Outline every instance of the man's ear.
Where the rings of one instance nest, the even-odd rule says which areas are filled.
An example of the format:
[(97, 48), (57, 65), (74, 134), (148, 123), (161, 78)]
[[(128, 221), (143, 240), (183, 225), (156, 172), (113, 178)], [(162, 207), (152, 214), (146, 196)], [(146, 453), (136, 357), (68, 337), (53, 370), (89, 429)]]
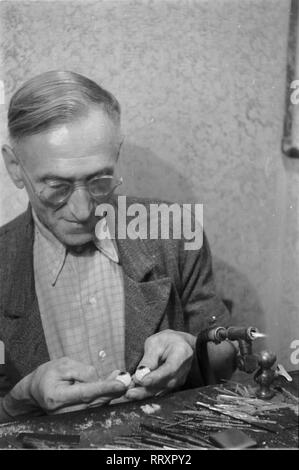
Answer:
[(20, 189), (24, 188), (24, 183), (22, 177), (21, 168), (17, 159), (12, 149), (9, 145), (6, 144), (2, 146), (2, 153), (6, 168), (14, 184)]

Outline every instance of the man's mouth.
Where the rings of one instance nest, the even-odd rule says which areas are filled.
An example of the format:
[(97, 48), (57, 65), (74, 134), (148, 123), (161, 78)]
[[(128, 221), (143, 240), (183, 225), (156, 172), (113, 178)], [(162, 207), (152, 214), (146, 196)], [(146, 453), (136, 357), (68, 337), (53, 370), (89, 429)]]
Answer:
[(68, 232), (75, 234), (87, 234), (94, 235), (95, 233), (95, 228), (97, 221), (94, 217), (84, 221), (73, 219), (64, 218), (65, 228)]

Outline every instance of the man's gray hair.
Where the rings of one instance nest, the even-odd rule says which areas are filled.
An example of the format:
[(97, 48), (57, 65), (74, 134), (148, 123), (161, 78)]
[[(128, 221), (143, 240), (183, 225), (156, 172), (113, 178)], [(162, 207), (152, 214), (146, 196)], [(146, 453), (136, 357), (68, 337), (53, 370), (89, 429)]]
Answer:
[(36, 76), (29, 80), (20, 88), (15, 93), (11, 98), (8, 113), (8, 126), (9, 134), (12, 140), (17, 140), (21, 138), (42, 132), (60, 124), (73, 121), (74, 119), (88, 114), (91, 106), (99, 106), (104, 110), (113, 122), (118, 125), (120, 121), (120, 105), (113, 95), (85, 76), (69, 71), (52, 70)]

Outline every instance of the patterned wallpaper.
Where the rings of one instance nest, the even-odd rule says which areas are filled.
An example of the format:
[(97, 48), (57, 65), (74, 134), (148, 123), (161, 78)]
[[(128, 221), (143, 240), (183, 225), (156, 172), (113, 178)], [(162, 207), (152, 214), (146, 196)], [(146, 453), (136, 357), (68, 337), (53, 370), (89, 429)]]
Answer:
[[(120, 171), (126, 180), (125, 189), (127, 193), (160, 197), (170, 200), (204, 202), (204, 223), (214, 255), (215, 270), (219, 287), (224, 297), (233, 301), (233, 315), (236, 322), (257, 325), (268, 333), (268, 345), (278, 353), (279, 359), (288, 369), (293, 367), (289, 360), (291, 341), (299, 337), (298, 267), (298, 162), (284, 161), (280, 152), (284, 107), (289, 1), (271, 0), (178, 0), (16, 1), (1, 1), (1, 68), (7, 99), (23, 81), (40, 72), (58, 68), (74, 70), (96, 80), (115, 94), (122, 104), (125, 140)], [(8, 221), (26, 206), (26, 195), (11, 186), (1, 162), (0, 172), (1, 192), (0, 223)], [(1, 140), (5, 139), (5, 111), (1, 105)]]

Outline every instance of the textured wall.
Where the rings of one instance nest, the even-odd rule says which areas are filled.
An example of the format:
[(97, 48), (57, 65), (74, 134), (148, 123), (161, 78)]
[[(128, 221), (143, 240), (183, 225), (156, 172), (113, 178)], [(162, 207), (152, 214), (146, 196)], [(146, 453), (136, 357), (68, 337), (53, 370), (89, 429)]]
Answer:
[[(289, 368), (293, 366), (289, 361), (291, 340), (298, 338), (298, 253), (298, 162), (283, 161), (280, 150), (284, 107), (285, 81), (289, 2), (277, 0), (153, 0), (81, 1), (1, 2), (1, 45), (5, 86), (7, 97), (26, 79), (37, 73), (56, 68), (70, 69), (88, 75), (116, 94), (122, 104), (124, 132), (126, 139), (122, 154), (122, 172), (126, 180), (126, 191), (132, 194), (153, 195), (169, 199), (204, 203), (204, 222), (214, 254), (217, 279), (224, 296), (233, 300), (235, 321), (256, 324), (269, 334), (269, 344), (279, 355), (279, 360)], [(1, 192), (0, 223), (10, 220), (27, 202), (23, 192), (15, 192), (1, 166)], [(1, 123), (5, 121), (2, 108)]]

